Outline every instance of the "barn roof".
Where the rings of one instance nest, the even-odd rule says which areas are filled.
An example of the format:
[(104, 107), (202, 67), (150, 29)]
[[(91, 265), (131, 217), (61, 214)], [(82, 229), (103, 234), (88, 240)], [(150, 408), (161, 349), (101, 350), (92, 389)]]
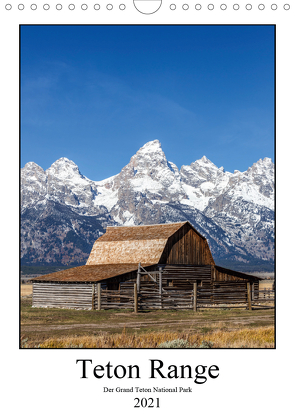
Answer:
[(184, 225), (189, 222), (179, 222), (177, 223), (161, 224), (151, 225), (129, 226), (111, 226), (107, 227), (105, 234), (98, 238), (99, 241), (115, 241), (138, 240), (142, 240), (167, 239)]
[(156, 264), (160, 259), (168, 239), (183, 226), (188, 223), (198, 235), (206, 239), (198, 233), (189, 222), (178, 222), (180, 223), (160, 224), (156, 225), (107, 227), (106, 233), (96, 240), (94, 244), (86, 265), (137, 263)]
[[(110, 264), (106, 265), (85, 265), (68, 269), (45, 275), (34, 278), (30, 281), (38, 282), (40, 281), (44, 282), (48, 281), (53, 282), (98, 282), (103, 280), (130, 272), (137, 271), (138, 264)], [(145, 267), (150, 266), (149, 264), (141, 264)]]
[(220, 272), (230, 275), (240, 278), (248, 280), (263, 280), (263, 278), (258, 277), (255, 275), (253, 275), (237, 271), (236, 271), (226, 268), (216, 265), (215, 264), (215, 269)]

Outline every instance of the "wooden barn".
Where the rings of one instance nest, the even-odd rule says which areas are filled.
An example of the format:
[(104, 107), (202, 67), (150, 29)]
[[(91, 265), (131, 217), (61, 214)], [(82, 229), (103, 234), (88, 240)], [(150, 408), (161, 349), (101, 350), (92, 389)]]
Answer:
[(251, 275), (226, 269), (215, 265), (207, 240), (188, 222), (167, 224), (125, 227), (107, 227), (106, 233), (95, 241), (86, 265), (56, 272), (33, 279), (33, 307), (54, 307), (88, 309), (117, 308), (140, 308), (196, 308), (196, 305), (205, 306), (223, 304), (241, 304), (253, 301), (258, 291), (259, 278)]

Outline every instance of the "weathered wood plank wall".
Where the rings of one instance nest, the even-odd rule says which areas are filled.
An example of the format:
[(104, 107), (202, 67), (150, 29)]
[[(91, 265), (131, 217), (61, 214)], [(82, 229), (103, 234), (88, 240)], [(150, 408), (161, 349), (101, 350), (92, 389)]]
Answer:
[(60, 283), (40, 283), (34, 282), (33, 284), (32, 307), (50, 307), (67, 308), (88, 309), (92, 309), (92, 292), (93, 288), (92, 284), (81, 283), (77, 284), (73, 283), (68, 283), (64, 284)]
[(167, 242), (159, 262), (161, 264), (207, 265), (214, 265), (214, 261), (210, 250), (207, 241), (193, 230), (187, 223), (169, 238)]

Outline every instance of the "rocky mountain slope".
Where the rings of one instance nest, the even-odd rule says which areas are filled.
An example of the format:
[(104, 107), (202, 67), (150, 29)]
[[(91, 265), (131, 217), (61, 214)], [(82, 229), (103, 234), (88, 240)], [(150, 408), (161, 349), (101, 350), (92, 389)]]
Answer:
[(147, 143), (131, 158), (129, 163), (117, 175), (99, 182), (90, 180), (81, 174), (77, 165), (66, 158), (59, 159), (46, 171), (33, 162), (27, 163), (21, 171), (21, 254), (23, 263), (48, 263), (69, 264), (84, 263), (96, 238), (103, 233), (107, 225), (128, 225), (151, 224), (188, 220), (207, 238), (215, 260), (218, 264), (228, 265), (228, 262), (249, 265), (272, 265), (274, 258), (274, 165), (268, 157), (255, 163), (245, 172), (236, 171), (231, 173), (219, 168), (204, 156), (190, 165), (179, 168), (173, 163), (167, 160), (159, 141), (155, 140)]

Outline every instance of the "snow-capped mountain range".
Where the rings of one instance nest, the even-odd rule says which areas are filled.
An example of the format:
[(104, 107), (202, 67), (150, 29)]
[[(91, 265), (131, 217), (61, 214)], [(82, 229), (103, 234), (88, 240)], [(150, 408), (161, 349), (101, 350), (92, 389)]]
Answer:
[(223, 167), (219, 168), (204, 156), (190, 165), (178, 168), (174, 163), (167, 161), (158, 139), (145, 144), (130, 160), (128, 164), (116, 175), (101, 181), (92, 181), (81, 174), (77, 165), (65, 157), (54, 162), (46, 171), (33, 162), (28, 162), (21, 171), (21, 246), (23, 263), (84, 263), (96, 238), (103, 233), (107, 225), (128, 225), (151, 224), (189, 220), (199, 232), (207, 238), (216, 262), (219, 258), (221, 264), (228, 260), (244, 263), (273, 263), (274, 255), (274, 165), (270, 158), (260, 159), (244, 172), (236, 171), (232, 173), (224, 171)]

